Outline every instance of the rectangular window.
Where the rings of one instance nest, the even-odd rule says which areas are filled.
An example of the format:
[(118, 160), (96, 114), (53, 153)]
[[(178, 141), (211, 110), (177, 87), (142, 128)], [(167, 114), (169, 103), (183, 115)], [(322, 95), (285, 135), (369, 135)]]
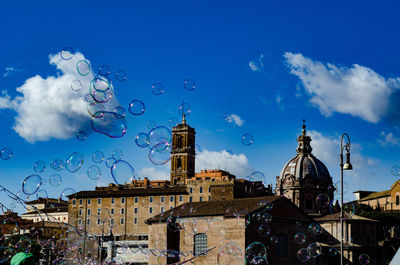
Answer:
[(169, 209), (173, 209), (173, 205), (172, 207), (171, 205)]
[(96, 203), (101, 204), (101, 198), (98, 198), (98, 202)]
[(114, 204), (115, 202), (115, 198), (111, 198), (111, 204)]
[(210, 194), (211, 192), (211, 186), (209, 186), (208, 191)]
[(211, 196), (208, 196), (208, 201), (210, 201), (211, 200)]
[(192, 197), (189, 197), (189, 202), (192, 202)]
[(203, 197), (200, 196), (199, 201), (202, 202), (203, 201)]
[(191, 189), (190, 187), (190, 193), (194, 192), (193, 191), (192, 187)]
[(203, 189), (204, 188), (200, 187), (199, 193), (203, 193)]
[(80, 216), (82, 216), (82, 209), (79, 209), (78, 214)]
[(110, 224), (113, 225), (114, 223), (114, 219), (112, 217), (110, 220)]
[(90, 216), (91, 214), (91, 209), (87, 209), (87, 215)]
[(87, 219), (87, 224), (89, 227), (90, 223), (90, 219)]
[(149, 213), (152, 214), (153, 210), (153, 208), (151, 206), (149, 209)]
[(111, 215), (115, 214), (114, 213), (114, 208), (111, 208)]
[(100, 225), (101, 223), (101, 219), (99, 217), (97, 220), (97, 225)]
[(124, 214), (124, 208), (121, 208), (121, 214)]
[(124, 223), (124, 218), (121, 218), (120, 223), (122, 226)]
[(137, 224), (138, 219), (136, 218), (134, 218), (134, 224)]
[(83, 203), (83, 199), (79, 199), (79, 204), (82, 205)]
[(149, 198), (149, 202), (152, 203), (153, 201), (153, 196), (150, 196)]
[(101, 208), (98, 208), (97, 211), (97, 215), (101, 215)]
[(174, 200), (174, 196), (172, 194), (170, 197), (170, 202), (173, 202)]
[(138, 208), (134, 208), (134, 213), (137, 214), (138, 212)]
[(136, 197), (134, 199), (134, 203), (138, 203), (139, 199), (140, 198)]
[(183, 196), (181, 194), (179, 197), (179, 201), (182, 202), (183, 200)]
[(78, 225), (82, 225), (82, 219), (79, 218), (78, 221)]
[(161, 207), (161, 213), (164, 213), (164, 207)]
[(161, 202), (164, 203), (165, 201), (165, 197), (163, 196), (161, 196)]
[(200, 255), (205, 255), (207, 250), (207, 235), (203, 233), (199, 234), (194, 235), (194, 253), (193, 253), (195, 256)]
[(87, 200), (87, 204), (90, 205), (91, 203), (91, 199), (89, 197)]
[(122, 197), (121, 199), (121, 203), (124, 204), (125, 202), (125, 197)]
[(73, 199), (72, 204), (75, 205), (76, 205), (76, 199)]

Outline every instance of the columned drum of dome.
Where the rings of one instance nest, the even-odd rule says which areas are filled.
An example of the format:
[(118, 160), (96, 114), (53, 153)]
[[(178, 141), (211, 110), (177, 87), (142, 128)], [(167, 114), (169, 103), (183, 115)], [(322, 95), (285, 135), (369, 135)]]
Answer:
[(312, 148), (310, 144), (312, 140), (311, 137), (306, 135), (306, 127), (303, 122), (303, 128), (302, 135), (298, 136), (297, 140), (298, 144), (297, 150), (297, 155), (286, 163), (277, 179), (276, 189), (275, 191), (277, 195), (282, 195), (288, 198), (306, 213), (318, 215), (326, 214), (329, 210), (326, 205), (319, 205), (317, 202), (318, 195), (325, 194), (324, 199), (328, 196), (330, 201), (333, 200), (333, 190), (328, 188), (332, 183), (332, 179), (326, 166), (312, 154)]

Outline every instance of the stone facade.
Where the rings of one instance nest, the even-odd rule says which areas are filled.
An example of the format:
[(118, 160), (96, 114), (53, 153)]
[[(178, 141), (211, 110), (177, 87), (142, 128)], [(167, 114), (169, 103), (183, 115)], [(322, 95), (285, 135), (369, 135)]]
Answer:
[(383, 211), (400, 211), (400, 181), (398, 180), (391, 186), (390, 190), (388, 190), (377, 192), (367, 192), (359, 191), (355, 192), (357, 199), (358, 203), (359, 203), (371, 206), (374, 210), (379, 208)]

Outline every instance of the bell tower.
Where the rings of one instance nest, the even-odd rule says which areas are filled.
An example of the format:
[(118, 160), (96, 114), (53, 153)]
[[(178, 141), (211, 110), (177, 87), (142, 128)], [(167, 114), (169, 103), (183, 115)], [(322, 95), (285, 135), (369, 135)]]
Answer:
[(186, 124), (185, 114), (183, 112), (181, 123), (176, 126), (172, 128), (172, 137), (171, 160), (171, 184), (185, 184), (185, 180), (194, 176), (195, 174), (195, 129)]

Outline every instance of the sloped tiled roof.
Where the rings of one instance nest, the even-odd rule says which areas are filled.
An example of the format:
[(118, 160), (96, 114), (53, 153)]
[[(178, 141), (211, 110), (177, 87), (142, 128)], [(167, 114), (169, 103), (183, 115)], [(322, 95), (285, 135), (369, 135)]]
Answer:
[(125, 189), (119, 190), (102, 190), (82, 191), (72, 194), (67, 197), (71, 198), (87, 198), (110, 197), (139, 196), (156, 195), (169, 195), (184, 194), (188, 194), (186, 186), (180, 185), (174, 185), (176, 186), (152, 187), (133, 187)]
[(310, 221), (312, 219), (284, 196), (267, 196), (265, 197), (261, 197), (238, 199), (217, 201), (197, 202), (187, 203), (167, 211), (164, 213), (153, 217), (145, 221), (148, 223), (164, 221), (171, 215), (175, 216), (184, 217), (216, 216), (234, 217), (236, 213), (244, 216), (245, 214), (253, 212), (261, 208), (265, 207), (265, 203), (259, 203), (265, 201), (271, 203), (273, 207), (270, 214), (275, 218), (292, 219), (302, 221)]
[(40, 198), (35, 200), (29, 201), (26, 203), (30, 205), (34, 204), (47, 203), (62, 204), (67, 205), (68, 203), (67, 201), (51, 198), (44, 198), (40, 197)]
[(380, 198), (385, 197), (389, 197), (391, 194), (391, 190), (387, 190), (383, 191), (377, 192), (372, 193), (369, 195), (361, 199), (360, 201), (364, 201)]
[[(38, 212), (42, 213), (57, 213), (68, 212), (68, 207), (57, 207), (51, 208), (47, 207), (49, 208), (39, 209), (38, 210)], [(36, 210), (35, 210), (28, 212), (21, 215), (21, 216), (33, 214), (36, 214), (37, 212)]]

